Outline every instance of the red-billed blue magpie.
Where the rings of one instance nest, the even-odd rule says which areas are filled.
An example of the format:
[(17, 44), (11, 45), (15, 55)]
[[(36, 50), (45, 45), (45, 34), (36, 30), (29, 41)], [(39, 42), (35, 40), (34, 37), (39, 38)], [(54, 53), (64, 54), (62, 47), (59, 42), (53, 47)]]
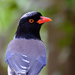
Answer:
[(40, 29), (43, 23), (50, 21), (51, 21), (51, 19), (43, 16), (42, 17), (41, 13), (34, 11), (30, 12), (29, 12), (25, 14), (20, 18), (17, 30), (15, 34), (15, 35), (14, 39), (10, 42), (7, 48), (5, 59), (5, 61), (8, 65), (8, 75), (38, 75), (43, 67), (46, 65), (46, 59), (47, 61), (46, 56), (46, 49), (44, 44), (41, 39), (39, 32), (40, 32)]

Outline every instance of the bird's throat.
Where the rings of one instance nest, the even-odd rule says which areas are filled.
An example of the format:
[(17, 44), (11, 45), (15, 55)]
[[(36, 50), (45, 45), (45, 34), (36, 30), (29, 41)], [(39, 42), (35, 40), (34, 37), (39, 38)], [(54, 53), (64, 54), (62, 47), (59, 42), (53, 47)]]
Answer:
[(36, 39), (41, 40), (40, 33), (40, 29), (35, 30), (37, 29), (33, 30), (23, 30), (22, 28), (22, 30), (18, 28), (15, 35), (15, 38), (19, 38), (32, 39)]

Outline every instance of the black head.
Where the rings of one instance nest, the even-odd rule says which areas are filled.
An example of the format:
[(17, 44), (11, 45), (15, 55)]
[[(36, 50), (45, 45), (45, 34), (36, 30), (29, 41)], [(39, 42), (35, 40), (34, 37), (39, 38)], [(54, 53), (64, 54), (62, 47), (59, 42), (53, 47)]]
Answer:
[(29, 12), (23, 15), (20, 20), (19, 23), (16, 33), (15, 38), (20, 38), (33, 39), (37, 39), (41, 40), (39, 32), (42, 24), (45, 22), (42, 21), (41, 23), (40, 20), (42, 20), (41, 15), (42, 17), (41, 13), (34, 11), (31, 12)]

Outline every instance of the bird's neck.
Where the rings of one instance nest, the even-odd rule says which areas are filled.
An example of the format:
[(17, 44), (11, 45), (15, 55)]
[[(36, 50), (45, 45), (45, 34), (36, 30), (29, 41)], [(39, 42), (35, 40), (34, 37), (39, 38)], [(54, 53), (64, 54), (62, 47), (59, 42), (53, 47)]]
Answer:
[(31, 29), (32, 30), (22, 29), (18, 27), (17, 32), (16, 30), (15, 38), (19, 38), (32, 39), (36, 39), (41, 40), (40, 33), (40, 28), (34, 29), (33, 30)]

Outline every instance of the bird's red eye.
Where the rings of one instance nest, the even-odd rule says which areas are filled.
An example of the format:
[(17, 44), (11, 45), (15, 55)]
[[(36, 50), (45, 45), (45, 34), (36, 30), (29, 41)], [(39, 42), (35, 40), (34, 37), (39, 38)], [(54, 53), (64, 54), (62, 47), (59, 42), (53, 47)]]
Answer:
[(32, 23), (35, 21), (33, 19), (29, 19), (29, 22)]

